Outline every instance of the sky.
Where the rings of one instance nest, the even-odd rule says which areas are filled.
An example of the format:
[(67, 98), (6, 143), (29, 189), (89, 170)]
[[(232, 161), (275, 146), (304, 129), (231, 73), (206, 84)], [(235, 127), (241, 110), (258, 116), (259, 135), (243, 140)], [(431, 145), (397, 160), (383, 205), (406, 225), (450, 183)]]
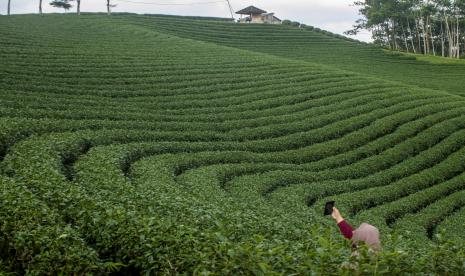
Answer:
[[(275, 12), (276, 16), (282, 19), (288, 19), (330, 31), (336, 33), (341, 34), (352, 27), (356, 19), (360, 18), (357, 7), (352, 6), (353, 0), (241, 0), (230, 0), (233, 10), (237, 11), (250, 5), (253, 5), (269, 12)], [(111, 10), (117, 12), (126, 12), (200, 16), (231, 17), (226, 0), (115, 0), (111, 0), (111, 3), (118, 5)], [(11, 14), (37, 13), (39, 0), (11, 0)], [(106, 0), (81, 0), (81, 11), (86, 12), (101, 12), (106, 11)], [(62, 10), (54, 8), (47, 4), (52, 0), (43, 0), (43, 9), (45, 13), (52, 12), (62, 12)], [(365, 31), (353, 38), (365, 41), (371, 41), (371, 36), (369, 32)], [(6, 14), (7, 4), (8, 0), (0, 0), (0, 14)]]

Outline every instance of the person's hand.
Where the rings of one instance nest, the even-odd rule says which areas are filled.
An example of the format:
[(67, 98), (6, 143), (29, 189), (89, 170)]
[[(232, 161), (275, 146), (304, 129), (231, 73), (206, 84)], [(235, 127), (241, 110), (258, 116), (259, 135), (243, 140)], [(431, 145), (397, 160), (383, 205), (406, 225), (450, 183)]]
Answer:
[(342, 222), (344, 219), (341, 215), (339, 211), (336, 207), (333, 207), (333, 211), (331, 215), (334, 220), (338, 223)]

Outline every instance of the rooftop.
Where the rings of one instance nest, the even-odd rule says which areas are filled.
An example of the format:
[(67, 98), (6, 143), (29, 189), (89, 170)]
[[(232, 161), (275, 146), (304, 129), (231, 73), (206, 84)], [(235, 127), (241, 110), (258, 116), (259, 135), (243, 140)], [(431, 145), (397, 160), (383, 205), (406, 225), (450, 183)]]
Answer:
[(246, 15), (257, 14), (262, 14), (267, 13), (267, 12), (258, 8), (253, 6), (250, 6), (248, 7), (236, 12), (236, 14), (242, 14)]

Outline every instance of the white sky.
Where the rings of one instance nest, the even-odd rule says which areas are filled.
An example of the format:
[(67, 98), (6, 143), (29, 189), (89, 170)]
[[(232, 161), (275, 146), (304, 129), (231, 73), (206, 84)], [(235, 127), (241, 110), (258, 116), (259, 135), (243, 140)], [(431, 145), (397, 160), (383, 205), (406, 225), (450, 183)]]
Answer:
[[(270, 12), (275, 12), (277, 17), (284, 19), (289, 19), (324, 29), (332, 32), (341, 34), (350, 28), (359, 17), (357, 7), (352, 6), (353, 0), (289, 0), (285, 1), (281, 0), (230, 0), (232, 6), (235, 11), (239, 10), (248, 6), (253, 5)], [(230, 15), (226, 2), (221, 0), (111, 0), (112, 4), (118, 5), (111, 10), (118, 12), (126, 12), (183, 15), (206, 16), (229, 17)], [(37, 13), (39, 0), (11, 0), (11, 14)], [(81, 0), (81, 10), (85, 12), (91, 12), (106, 11), (106, 0)], [(49, 5), (50, 0), (43, 0), (43, 8), (44, 12), (60, 12), (63, 10), (54, 8)], [(365, 41), (371, 41), (371, 35), (366, 31), (356, 36), (357, 39)], [(0, 14), (6, 14), (7, 0), (0, 0)], [(187, 5), (172, 5), (174, 4), (189, 4)]]

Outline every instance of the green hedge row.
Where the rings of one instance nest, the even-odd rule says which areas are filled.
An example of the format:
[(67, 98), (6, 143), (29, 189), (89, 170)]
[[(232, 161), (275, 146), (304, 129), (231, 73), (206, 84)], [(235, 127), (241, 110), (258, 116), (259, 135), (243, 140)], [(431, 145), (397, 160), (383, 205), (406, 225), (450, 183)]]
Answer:
[[(22, 274), (313, 274), (460, 274), (463, 269), (464, 250), (444, 238), (459, 243), (462, 238), (453, 231), (461, 226), (454, 217), (460, 218), (463, 206), (463, 99), (447, 92), (418, 88), (430, 86), (460, 93), (460, 66), (436, 65), (385, 54), (376, 48), (343, 40), (326, 33), (281, 26), (247, 25), (158, 16), (31, 16), (1, 17), (0, 114), (0, 271)], [(334, 198), (353, 224), (371, 219), (382, 228), (384, 251), (372, 257), (362, 248), (360, 258), (351, 257), (351, 248), (340, 235), (333, 222), (321, 215), (321, 206), (328, 198)], [(421, 226), (415, 235), (398, 236), (395, 230), (417, 229), (414, 223)], [(447, 199), (453, 207), (441, 208)]]

